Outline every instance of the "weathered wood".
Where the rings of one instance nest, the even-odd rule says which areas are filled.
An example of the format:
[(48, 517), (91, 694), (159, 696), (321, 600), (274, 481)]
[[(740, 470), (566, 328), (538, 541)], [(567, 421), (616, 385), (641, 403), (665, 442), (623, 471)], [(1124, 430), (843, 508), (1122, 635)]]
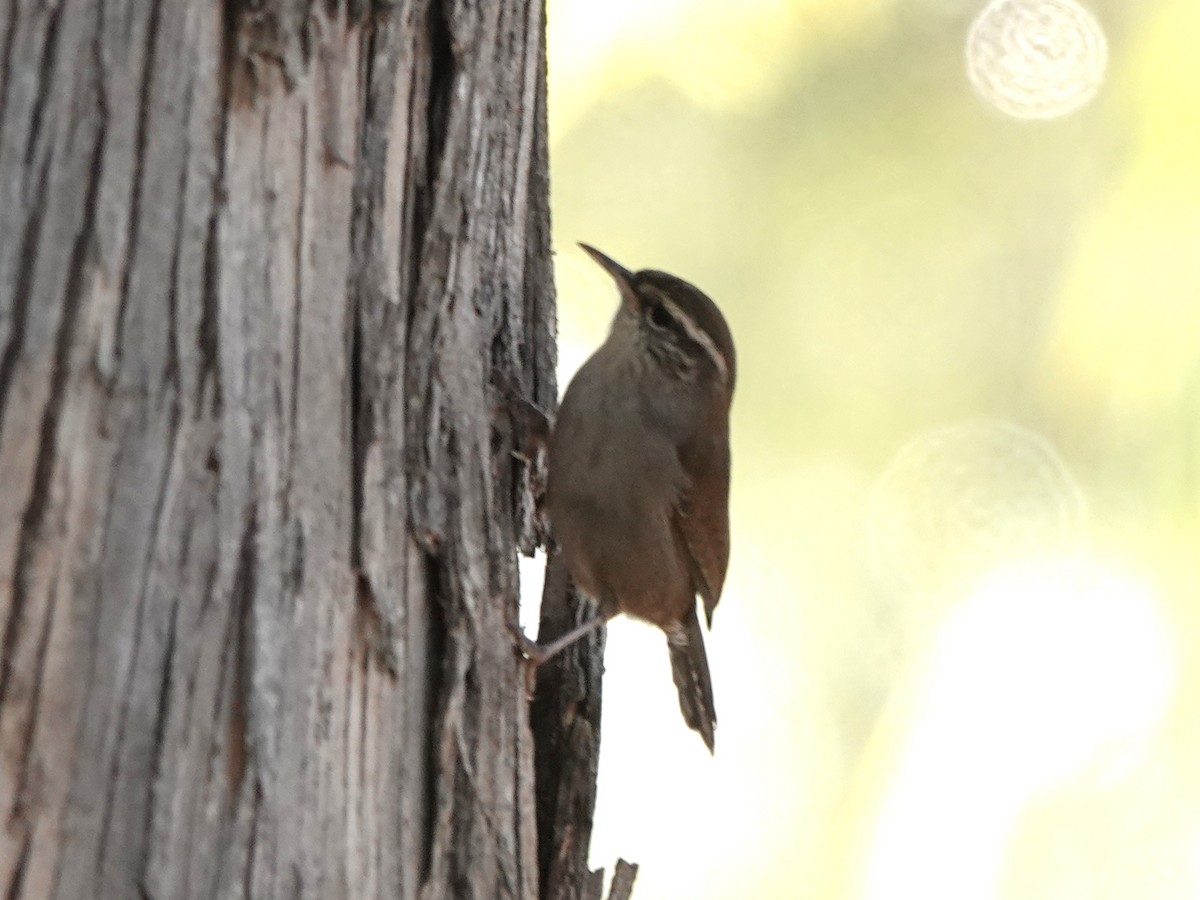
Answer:
[(630, 900), (639, 865), (629, 863), (623, 859), (619, 859), (616, 863), (608, 900)]
[(545, 137), (543, 14), (541, 2), (366, 1), (10, 0), (0, 10), (0, 819), (0, 889), (5, 897), (536, 897), (537, 891), (532, 749), (523, 676), (505, 626), (516, 618), (515, 546), (538, 542), (527, 468), (512, 458), (512, 424), (496, 411), (488, 375), (498, 367), (547, 407), (555, 396)]
[[(536, 691), (530, 715), (535, 739), (538, 832), (543, 838), (539, 848), (539, 869), (545, 900), (600, 900), (603, 885), (602, 872), (597, 879), (587, 866), (596, 797), (601, 719), (601, 682), (606, 631), (600, 627), (538, 668)], [(548, 561), (538, 635), (540, 643), (547, 643), (597, 615), (593, 605), (579, 600), (570, 590), (569, 579), (561, 554), (553, 553)]]

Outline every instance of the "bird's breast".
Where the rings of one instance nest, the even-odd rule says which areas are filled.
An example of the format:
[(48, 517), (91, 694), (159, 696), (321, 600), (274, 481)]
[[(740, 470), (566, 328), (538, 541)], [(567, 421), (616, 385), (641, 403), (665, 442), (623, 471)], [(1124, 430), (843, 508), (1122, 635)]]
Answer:
[(615, 604), (622, 610), (662, 625), (661, 618), (679, 615), (673, 609), (691, 595), (685, 563), (679, 558), (670, 521), (684, 478), (672, 439), (647, 414), (636, 390), (613, 390), (612, 382), (596, 391), (595, 373), (583, 369), (572, 383), (560, 408), (550, 446), (548, 504), (555, 535), (577, 585), (603, 603)]

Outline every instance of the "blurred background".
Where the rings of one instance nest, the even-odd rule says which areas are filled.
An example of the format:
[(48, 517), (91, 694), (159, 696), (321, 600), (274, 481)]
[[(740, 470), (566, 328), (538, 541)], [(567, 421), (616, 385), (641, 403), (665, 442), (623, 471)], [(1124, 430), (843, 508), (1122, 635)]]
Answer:
[[(604, 337), (617, 300), (611, 282), (574, 244), (585, 239), (631, 268), (662, 268), (693, 281), (722, 305), (738, 342), (739, 376), (733, 414), (732, 560), (709, 644), (719, 720), (715, 758), (681, 720), (661, 632), (620, 619), (609, 626), (600, 785), (592, 864), (610, 868), (617, 855), (641, 863), (636, 898), (1200, 898), (1200, 889), (1200, 120), (1200, 2), (1180, 0), (804, 0), (549, 0), (551, 158), (562, 384)], [(526, 598), (536, 597), (537, 566), (527, 566)]]

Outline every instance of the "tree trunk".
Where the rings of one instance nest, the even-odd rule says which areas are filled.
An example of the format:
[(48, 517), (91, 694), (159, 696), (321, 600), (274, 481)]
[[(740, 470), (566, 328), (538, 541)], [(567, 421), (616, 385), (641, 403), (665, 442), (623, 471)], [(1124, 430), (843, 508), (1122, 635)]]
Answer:
[(506, 627), (517, 619), (516, 545), (530, 551), (538, 539), (529, 467), (513, 458), (513, 428), (489, 382), (495, 368), (545, 407), (555, 398), (545, 134), (543, 11), (540, 0), (391, 2), (387, 0), (4, 0), (0, 22), (0, 890), (6, 898), (87, 897), (533, 898), (538, 892), (532, 746), (524, 675)]

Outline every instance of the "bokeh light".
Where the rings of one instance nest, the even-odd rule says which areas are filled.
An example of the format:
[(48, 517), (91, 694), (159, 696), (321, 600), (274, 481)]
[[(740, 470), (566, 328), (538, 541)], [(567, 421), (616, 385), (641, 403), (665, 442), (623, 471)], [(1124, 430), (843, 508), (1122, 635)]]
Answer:
[(933, 429), (907, 442), (887, 466), (872, 495), (867, 521), (869, 559), (883, 590), (933, 598), (954, 590), (1000, 563), (1056, 553), (1081, 541), (1085, 506), (1081, 490), (1052, 445), (1045, 438), (1015, 424), (996, 420), (977, 420)]
[(1022, 811), (1039, 795), (1072, 773), (1094, 765), (1123, 768), (1145, 750), (1171, 699), (1177, 676), (1176, 654), (1156, 598), (1138, 579), (1077, 558), (1003, 567), (971, 591), (943, 629), (906, 702), (906, 734), (898, 737), (898, 763), (886, 791), (865, 870), (864, 896), (876, 900), (907, 897), (950, 898), (995, 896)]
[(1028, 119), (1055, 118), (1075, 111), (1091, 100), (1101, 85), (1107, 65), (1108, 55), (1106, 36), (1094, 16), (1074, 0), (993, 0), (976, 18), (969, 31), (966, 48), (967, 70), (972, 85), (985, 100), (1012, 117)]

